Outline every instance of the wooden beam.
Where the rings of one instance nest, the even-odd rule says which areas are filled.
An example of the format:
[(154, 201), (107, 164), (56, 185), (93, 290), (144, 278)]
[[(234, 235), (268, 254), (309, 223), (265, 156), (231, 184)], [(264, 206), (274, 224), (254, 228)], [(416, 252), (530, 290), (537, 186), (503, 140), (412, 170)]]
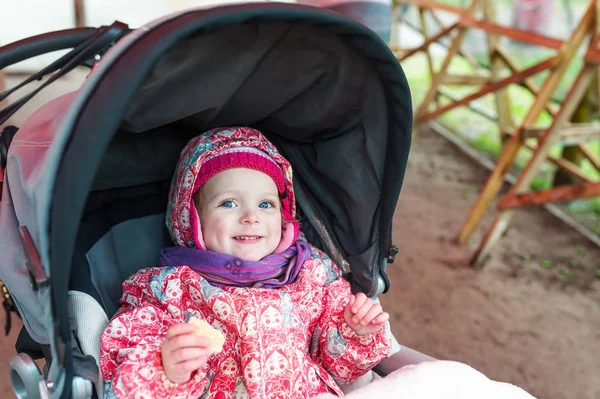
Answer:
[(519, 194), (507, 194), (501, 198), (498, 204), (498, 209), (501, 210), (526, 206), (539, 205), (550, 203), (565, 201), (570, 201), (578, 199), (600, 196), (600, 183), (595, 182), (593, 183), (586, 183), (574, 185), (561, 186), (546, 190), (535, 192), (531, 192)]
[(410, 3), (421, 7), (425, 7), (432, 10), (440, 10), (456, 14), (461, 16), (460, 24), (465, 27), (478, 28), (486, 31), (503, 35), (526, 43), (543, 46), (548, 48), (559, 49), (564, 42), (554, 38), (541, 35), (528, 31), (503, 26), (479, 20), (471, 16), (469, 12), (463, 8), (440, 3), (430, 0), (411, 0)]
[(387, 45), (391, 48), (397, 47), (400, 41), (399, 30), (400, 25), (404, 22), (403, 14), (401, 8), (402, 4), (396, 1), (392, 3), (392, 19), (390, 39)]
[(588, 51), (584, 56), (584, 61), (588, 63), (600, 64), (600, 51), (598, 50), (594, 50), (592, 51)]
[(514, 28), (507, 27), (486, 21), (482, 21), (472, 17), (465, 16), (460, 19), (460, 25), (472, 28), (478, 28), (490, 33), (494, 33), (502, 35), (524, 43), (541, 46), (557, 50), (560, 49), (564, 42), (560, 40), (553, 38)]
[(427, 35), (422, 30), (421, 32), (426, 39), (424, 43), (417, 47), (409, 49), (398, 58), (399, 61), (403, 61), (414, 54), (424, 50), (428, 49), (431, 44), (438, 41), (443, 37), (448, 35), (450, 32), (458, 27), (458, 23), (454, 23), (436, 34), (428, 38), (426, 37)]
[[(556, 157), (548, 154), (547, 156), (547, 160), (574, 178), (580, 181), (587, 182), (593, 182), (594, 180), (588, 175), (582, 171), (580, 167), (576, 164), (564, 158), (560, 157)], [(522, 145), (529, 150), (535, 153), (538, 147), (528, 142), (524, 141)], [(511, 135), (515, 133), (509, 131), (507, 135)], [(522, 139), (526, 138), (522, 134)], [(543, 133), (548, 129), (545, 129)]]
[[(513, 130), (515, 124), (513, 120), (511, 107), (507, 88), (499, 90), (494, 94), (499, 127), (502, 142), (506, 136), (506, 132)], [(502, 73), (506, 66), (497, 53), (497, 50), (500, 45), (500, 36), (487, 33), (487, 38), (488, 58), (490, 61), (491, 77), (491, 81), (497, 81), (502, 78)], [(486, 20), (496, 22), (496, 5), (490, 0), (485, 0), (483, 3), (484, 16)]]
[[(466, 28), (458, 28), (458, 32), (453, 39), (447, 54), (438, 73), (432, 76), (432, 81), (430, 87), (421, 104), (416, 114), (415, 120), (419, 119), (419, 117), (428, 112), (428, 109), (431, 103), (438, 94), (438, 88), (442, 83), (448, 71), (448, 68), (452, 59), (457, 52), (466, 33)], [(471, 6), (465, 11), (468, 14), (473, 13), (476, 11), (478, 4), (478, 0), (472, 0)], [(418, 129), (413, 129), (413, 132), (418, 132)], [(418, 123), (414, 123), (415, 127), (419, 124)]]
[(415, 119), (415, 124), (419, 124), (436, 117), (444, 113), (457, 107), (503, 88), (510, 84), (523, 81), (526, 77), (531, 76), (548, 69), (555, 67), (560, 60), (559, 56), (554, 56), (539, 63), (520, 72), (498, 81), (489, 84), (477, 92), (467, 96), (461, 100), (435, 110), (425, 115), (418, 115)]
[(600, 36), (595, 38), (594, 38), (592, 42), (588, 48), (585, 55), (584, 56), (584, 60), (588, 63), (600, 64)]
[(495, 197), (504, 180), (504, 176), (512, 165), (521, 147), (520, 135), (517, 131), (505, 145), (503, 150), (497, 162), (496, 166), (488, 178), (484, 187), (476, 201), (469, 212), (462, 226), (457, 237), (458, 243), (465, 244), (474, 232), (479, 222)]
[[(467, 50), (460, 46), (458, 52), (459, 55), (466, 59), (474, 70), (482, 70), (481, 66), (474, 56)], [(429, 9), (430, 14), (432, 18), (437, 24), (439, 29), (443, 29), (444, 25), (441, 20), (437, 15), (433, 9)]]
[(490, 78), (486, 76), (476, 75), (468, 75), (448, 74), (443, 80), (442, 84), (447, 85), (484, 85), (490, 83)]
[[(534, 125), (542, 110), (550, 99), (574, 55), (591, 28), (591, 23), (594, 16), (594, 8), (590, 4), (571, 37), (564, 45), (559, 52), (561, 56), (553, 72), (547, 77), (521, 125), (506, 144), (498, 160), (496, 167), (488, 179), (482, 191), (474, 204), (460, 230), (457, 238), (458, 242), (464, 244), (474, 232), (481, 219), (502, 186), (504, 176), (513, 163), (521, 147), (523, 127)], [(477, 264), (484, 259), (491, 248), (507, 226), (513, 211), (505, 211), (502, 215), (498, 215), (488, 230), (478, 248), (472, 261)], [(569, 119), (573, 111), (574, 104), (567, 104), (567, 98), (564, 104), (553, 123), (554, 128), (549, 129), (545, 137), (550, 137), (559, 126), (563, 126)], [(582, 70), (567, 97), (579, 96), (582, 89), (580, 83), (588, 77)], [(538, 159), (540, 150), (545, 150), (548, 141), (542, 140), (528, 165), (537, 166), (537, 163), (546, 158), (547, 150), (543, 153), (542, 160)], [(523, 176), (524, 171), (521, 175), (520, 180), (522, 185), (525, 178), (530, 179), (529, 175)], [(526, 181), (525, 187), (529, 186), (530, 181)], [(576, 94), (573, 87), (577, 87)], [(531, 163), (534, 158), (536, 163)], [(565, 120), (565, 114), (569, 115)]]
[[(478, 114), (492, 121), (497, 121), (498, 117), (494, 111), (487, 108), (481, 105), (474, 101), (465, 105), (470, 108), (469, 109)], [(440, 85), (439, 90), (439, 94), (453, 101), (457, 101), (461, 99), (456, 96), (452, 91)]]
[[(440, 135), (459, 149), (464, 155), (468, 157), (484, 169), (491, 172), (495, 167), (495, 163), (478, 152), (455, 133), (451, 131), (434, 121), (429, 124), (433, 132)], [(600, 236), (578, 223), (571, 218), (555, 205), (549, 203), (541, 205), (546, 211), (576, 231), (595, 245), (600, 248)], [(512, 185), (516, 179), (509, 171), (504, 177), (507, 184)]]
[(597, 153), (592, 150), (588, 145), (584, 143), (580, 143), (579, 148), (582, 153), (599, 172), (600, 170), (600, 159)]
[(548, 128), (549, 127), (529, 126), (523, 126), (521, 136), (523, 140), (534, 139), (538, 139)]
[[(520, 68), (512, 59), (500, 45), (496, 49), (497, 54), (502, 60), (513, 72), (517, 72)], [(532, 78), (527, 78), (523, 80), (521, 85), (526, 88), (535, 96), (538, 94), (539, 88)], [(558, 111), (558, 106), (552, 102), (548, 102), (545, 109), (550, 115), (555, 116)]]
[(600, 115), (600, 66), (599, 66), (597, 67), (596, 68), (596, 72), (597, 76), (596, 81), (596, 92), (595, 90), (596, 95), (596, 99), (597, 105), (596, 103), (597, 108), (596, 112)]
[[(425, 8), (418, 7), (419, 14), (421, 26), (422, 34), (426, 42), (428, 38), (428, 31), (427, 22), (425, 16)], [(433, 61), (431, 55), (431, 50), (429, 45), (426, 46), (425, 52), (428, 63), (428, 67), (430, 76), (434, 76), (435, 72), (434, 70)], [(435, 101), (439, 107), (439, 98), (436, 94)]]
[[(588, 123), (576, 123), (574, 124), (568, 125), (560, 129), (560, 135), (558, 143), (569, 145), (573, 145), (594, 140), (600, 140), (600, 125)], [(537, 138), (545, 132), (549, 127), (539, 127), (523, 127), (523, 139), (532, 138)]]
[[(597, 111), (600, 115), (600, 66), (597, 66), (596, 69), (597, 76), (596, 77), (596, 94), (597, 104), (596, 104), (598, 108)], [(600, 4), (599, 6), (596, 0), (597, 5), (596, 6), (596, 10), (594, 28), (594, 33), (597, 39), (599, 35), (600, 31)], [(598, 49), (598, 46), (594, 47)]]
[(84, 0), (73, 0), (74, 2), (75, 25), (77, 27), (85, 27), (86, 25)]
[[(560, 157), (555, 157), (548, 154), (547, 159), (561, 169), (576, 179), (580, 181), (587, 182), (593, 182), (593, 179), (588, 175), (582, 171), (580, 167), (576, 164), (564, 158)], [(525, 144), (525, 146), (534, 152), (537, 148), (528, 144)]]
[[(554, 145), (559, 136), (560, 127), (570, 120), (576, 108), (585, 94), (589, 85), (593, 78), (594, 71), (592, 67), (585, 67), (580, 72), (573, 85), (565, 98), (564, 103), (558, 115), (554, 120), (552, 125), (541, 139), (534, 153), (510, 190), (508, 194), (513, 196), (527, 192), (533, 179), (537, 173), (541, 165), (546, 158), (552, 145)], [(494, 220), (485, 234), (481, 242), (472, 259), (472, 264), (480, 264), (485, 260), (489, 252), (498, 239), (502, 236), (514, 214), (514, 210), (503, 210)], [(511, 138), (511, 142), (520, 137), (516, 135)]]
[(566, 144), (578, 144), (584, 142), (595, 140), (600, 140), (600, 126), (592, 124), (583, 123), (581, 124), (576, 124), (568, 126), (561, 130), (560, 140)]
[[(395, 55), (396, 55), (397, 59), (401, 60), (410, 56), (419, 51), (423, 51), (424, 44), (416, 48), (402, 48), (391, 44), (390, 48)], [(486, 71), (477, 61), (467, 50), (463, 49), (459, 46), (457, 53), (459, 55), (469, 62), (473, 68), (478, 71)], [(405, 21), (404, 24), (408, 27), (421, 34), (423, 33), (422, 30), (417, 27), (409, 21)], [(449, 48), (449, 46), (439, 40), (435, 42), (442, 47)], [(455, 27), (455, 29), (458, 29), (458, 23), (454, 23)], [(447, 35), (452, 38), (451, 32)], [(447, 28), (443, 26), (439, 27), (443, 29)], [(411, 54), (405, 56), (409, 51)], [(432, 11), (430, 10), (431, 14), (434, 15)], [(429, 44), (433, 44), (432, 43), (431, 39)]]
[[(532, 106), (523, 122), (523, 126), (534, 125), (542, 110), (551, 98), (577, 51), (590, 31), (594, 16), (595, 8), (590, 4), (573, 33), (571, 37), (563, 46), (559, 52), (560, 61), (553, 72), (547, 77), (539, 91)], [(560, 126), (562, 126), (568, 121), (563, 121)], [(557, 121), (555, 116), (554, 121)]]

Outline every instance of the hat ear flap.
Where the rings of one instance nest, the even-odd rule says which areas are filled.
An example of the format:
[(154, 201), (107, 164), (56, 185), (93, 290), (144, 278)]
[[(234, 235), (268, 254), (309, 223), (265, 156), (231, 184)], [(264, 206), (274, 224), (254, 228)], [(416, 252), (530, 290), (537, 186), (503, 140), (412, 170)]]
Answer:
[(292, 245), (295, 243), (297, 236), (299, 228), (299, 222), (290, 222), (284, 221), (282, 228), (281, 234), (281, 238), (280, 242), (278, 246), (274, 251), (274, 253), (281, 253), (288, 249)]
[(194, 196), (192, 196), (188, 207), (189, 215), (189, 219), (193, 236), (194, 242), (196, 249), (201, 250), (206, 250), (205, 241), (204, 243), (199, 214), (194, 200)]

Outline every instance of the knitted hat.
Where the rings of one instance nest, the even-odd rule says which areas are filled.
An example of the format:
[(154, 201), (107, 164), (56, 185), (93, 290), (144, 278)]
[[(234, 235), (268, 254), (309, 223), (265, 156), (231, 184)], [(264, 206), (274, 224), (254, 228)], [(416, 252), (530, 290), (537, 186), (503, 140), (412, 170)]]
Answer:
[(279, 195), (284, 196), (286, 192), (285, 182), (285, 178), (281, 169), (277, 163), (263, 151), (253, 147), (239, 147), (237, 148), (230, 148), (205, 159), (201, 167), (193, 189), (193, 195), (212, 177), (219, 173), (232, 168), (246, 168), (255, 170), (266, 174), (272, 178), (276, 185)]
[(201, 250), (206, 248), (203, 240), (200, 220), (192, 197), (209, 179), (218, 173), (233, 168), (247, 168), (263, 172), (272, 178), (276, 185), (281, 201), (282, 227), (282, 235), (280, 243), (273, 253), (281, 253), (294, 244), (299, 233), (300, 224), (296, 219), (296, 208), (292, 177), (292, 170), (289, 163), (259, 131), (246, 127), (215, 128), (190, 140), (183, 150), (171, 184), (166, 219), (168, 229), (175, 244)]

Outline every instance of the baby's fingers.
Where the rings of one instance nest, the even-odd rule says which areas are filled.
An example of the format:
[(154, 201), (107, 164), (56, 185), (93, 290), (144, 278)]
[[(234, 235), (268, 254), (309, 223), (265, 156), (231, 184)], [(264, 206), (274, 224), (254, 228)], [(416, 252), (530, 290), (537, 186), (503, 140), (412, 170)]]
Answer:
[(362, 322), (367, 314), (368, 314), (375, 305), (376, 304), (372, 301), (367, 301), (361, 306), (353, 317), (353, 321), (356, 323), (359, 323), (365, 326), (368, 322), (364, 324)]
[(369, 301), (369, 299), (364, 293), (360, 292), (359, 293), (352, 297), (352, 313), (356, 313), (362, 308), (365, 303)]
[(166, 334), (165, 339), (168, 340), (172, 339), (178, 336), (185, 335), (187, 335), (194, 332), (195, 327), (192, 325), (188, 323), (181, 323), (170, 326)]
[(181, 362), (176, 365), (177, 370), (182, 373), (190, 373), (200, 369), (206, 364), (208, 358), (205, 356), (201, 356), (203, 357), (198, 357)]
[(200, 358), (207, 359), (210, 355), (212, 353), (209, 349), (193, 347), (184, 347), (172, 351), (173, 362), (177, 364)]
[(166, 339), (163, 344), (163, 349), (170, 351), (175, 351), (181, 348), (205, 348), (209, 345), (209, 341), (206, 337), (202, 337), (191, 334), (182, 334), (169, 339)]
[(359, 319), (361, 325), (365, 326), (371, 322), (375, 318), (382, 313), (382, 309), (380, 305), (374, 302), (370, 302), (370, 308), (366, 303), (357, 315), (357, 318), (362, 311), (362, 315)]
[(386, 312), (382, 312), (371, 321), (372, 325), (373, 324), (381, 325), (385, 323), (389, 320), (389, 314)]

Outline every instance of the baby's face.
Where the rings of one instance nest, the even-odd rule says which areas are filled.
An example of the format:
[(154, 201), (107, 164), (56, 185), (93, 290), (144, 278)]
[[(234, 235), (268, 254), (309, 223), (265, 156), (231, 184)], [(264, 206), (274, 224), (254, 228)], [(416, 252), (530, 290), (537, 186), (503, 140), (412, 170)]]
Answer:
[(257, 261), (270, 254), (276, 249), (281, 239), (282, 224), (281, 207), (277, 187), (272, 179), (268, 175), (252, 169), (240, 168), (234, 168), (218, 173), (207, 181), (202, 187), (199, 194), (195, 198), (195, 204), (199, 214), (204, 242), (208, 250), (220, 253), (236, 256), (245, 260)]

